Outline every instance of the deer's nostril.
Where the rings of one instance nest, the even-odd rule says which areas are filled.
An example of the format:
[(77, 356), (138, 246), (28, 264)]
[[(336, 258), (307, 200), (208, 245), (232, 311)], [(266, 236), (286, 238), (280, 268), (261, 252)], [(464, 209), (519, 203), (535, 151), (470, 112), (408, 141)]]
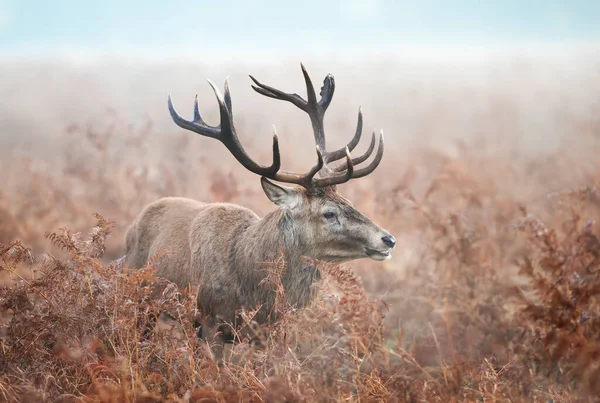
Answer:
[(390, 235), (391, 236), (388, 236), (382, 237), (382, 240), (386, 246), (387, 246), (391, 248), (395, 247), (396, 241), (395, 237)]

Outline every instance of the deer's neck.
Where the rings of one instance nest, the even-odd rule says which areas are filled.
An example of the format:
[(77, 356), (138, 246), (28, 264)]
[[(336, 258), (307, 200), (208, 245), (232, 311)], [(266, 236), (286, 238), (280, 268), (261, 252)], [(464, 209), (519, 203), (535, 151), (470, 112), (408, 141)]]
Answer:
[(248, 259), (259, 259), (255, 262), (274, 262), (283, 259), (290, 269), (294, 269), (298, 266), (305, 266), (308, 264), (301, 260), (300, 256), (307, 253), (306, 246), (302, 240), (301, 234), (299, 229), (283, 210), (276, 210), (263, 218), (250, 225), (246, 230), (243, 236), (246, 245), (251, 245), (251, 249), (246, 251)]
[[(290, 305), (305, 306), (314, 296), (315, 291), (314, 282), (320, 280), (320, 274), (319, 270), (301, 257), (309, 252), (302, 239), (299, 229), (283, 210), (276, 210), (248, 227), (244, 233), (244, 241), (239, 243), (246, 245), (243, 252), (243, 261), (247, 262), (246, 270), (248, 276), (254, 279), (253, 283), (258, 284), (267, 276), (267, 270), (280, 270), (281, 281), (286, 293), (285, 299)], [(268, 299), (270, 284), (258, 286), (256, 291)]]

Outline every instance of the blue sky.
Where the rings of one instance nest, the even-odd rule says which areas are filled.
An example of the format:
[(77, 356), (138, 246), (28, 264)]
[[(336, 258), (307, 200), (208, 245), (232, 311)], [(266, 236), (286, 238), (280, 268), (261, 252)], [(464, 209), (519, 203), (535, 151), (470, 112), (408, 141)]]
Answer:
[(414, 44), (464, 46), (479, 46), (545, 42), (549, 43), (600, 42), (600, 0), (479, 0), (423, 0), (417, 1), (395, 0), (306, 0), (294, 1), (256, 0), (252, 1), (230, 0), (211, 1), (175, 0), (105, 0), (101, 1), (69, 0), (0, 0), (0, 52), (34, 53), (79, 50), (105, 52), (178, 50), (200, 52), (211, 49), (281, 51), (300, 48), (322, 51), (371, 47), (383, 48)]

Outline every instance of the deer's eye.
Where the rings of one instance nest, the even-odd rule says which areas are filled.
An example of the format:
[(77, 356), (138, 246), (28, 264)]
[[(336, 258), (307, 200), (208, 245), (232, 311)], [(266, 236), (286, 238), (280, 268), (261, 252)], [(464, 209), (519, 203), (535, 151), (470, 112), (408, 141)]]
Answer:
[(336, 214), (332, 212), (326, 212), (322, 215), (327, 219), (332, 219), (336, 217)]

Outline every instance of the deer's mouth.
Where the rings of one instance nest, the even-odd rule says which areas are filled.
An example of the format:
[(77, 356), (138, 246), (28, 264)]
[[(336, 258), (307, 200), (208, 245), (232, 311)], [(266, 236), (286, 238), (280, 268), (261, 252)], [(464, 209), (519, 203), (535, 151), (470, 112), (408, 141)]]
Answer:
[(391, 256), (391, 252), (389, 249), (384, 251), (380, 251), (372, 249), (368, 249), (367, 248), (366, 253), (368, 257), (374, 260), (381, 261), (389, 259)]

